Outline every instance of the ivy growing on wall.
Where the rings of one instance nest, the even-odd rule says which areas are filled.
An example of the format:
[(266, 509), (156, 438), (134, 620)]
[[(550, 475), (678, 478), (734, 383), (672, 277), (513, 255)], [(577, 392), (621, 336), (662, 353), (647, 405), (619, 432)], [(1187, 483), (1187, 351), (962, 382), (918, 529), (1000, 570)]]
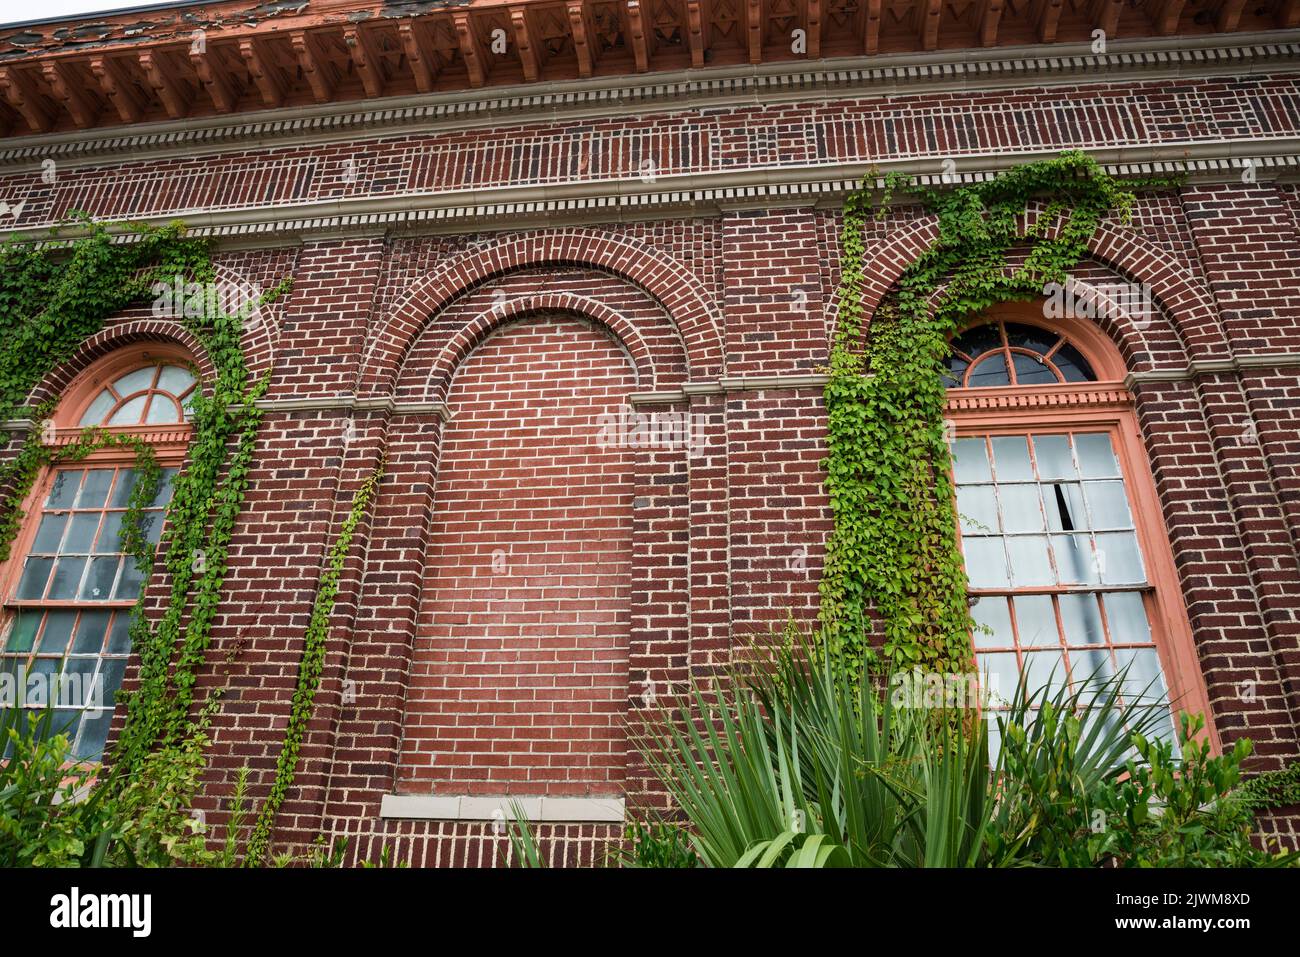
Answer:
[[(177, 308), (175, 316), (198, 339), (215, 371), (206, 391), (193, 397), (191, 415), (193, 434), (186, 467), (175, 479), (162, 545), (171, 598), (157, 620), (149, 620), (138, 603), (130, 627), (133, 648), (140, 656), (139, 688), (126, 696), (126, 721), (109, 769), (98, 786), (111, 790), (126, 780), (152, 749), (178, 744), (196, 733), (192, 711), (198, 667), (207, 648), (224, 578), (230, 534), (242, 504), (260, 415), (255, 402), (265, 391), (267, 378), (251, 381), (240, 342), (244, 317), (207, 306), (217, 298), (201, 293), (199, 308)], [(110, 445), (132, 445), (144, 475), (130, 501), (137, 520), (124, 522), (123, 544), (144, 571), (155, 562), (137, 517), (157, 491), (158, 469), (151, 450), (139, 440), (90, 429), (72, 444), (52, 446), (41, 424), (52, 414), (57, 397), (31, 410), (23, 407), (33, 389), (117, 311), (150, 298), (153, 287), (180, 276), (206, 290), (216, 281), (208, 241), (186, 236), (180, 223), (162, 227), (124, 227), (136, 235), (126, 243), (107, 226), (82, 219), (85, 235), (43, 243), (10, 243), (0, 247), (0, 333), (7, 345), (0, 357), (0, 419), (25, 418), (33, 421), (23, 446), (0, 470), (0, 558), (6, 557), (22, 518), (21, 506), (42, 466), (71, 461)], [(265, 304), (284, 292), (283, 284), (260, 299)]]
[(295, 777), (300, 749), (312, 711), (315, 697), (320, 685), (330, 621), (344, 564), (357, 528), (369, 508), (383, 475), (383, 463), (355, 491), (350, 510), (330, 551), (320, 578), (309, 622), (288, 724), (277, 764), (275, 779), (250, 836), (244, 859), (245, 866), (258, 866), (263, 863), (269, 850), (276, 817)]
[[(827, 484), (834, 521), (820, 588), (822, 625), (840, 654), (852, 661), (875, 658), (872, 635), (882, 631), (884, 658), (893, 666), (958, 672), (972, 667), (967, 581), (959, 548), (949, 448), (944, 428), (945, 387), (941, 377), (950, 338), (963, 320), (997, 303), (1038, 298), (1047, 283), (1062, 283), (1084, 256), (1101, 219), (1110, 214), (1126, 222), (1135, 201), (1135, 189), (1172, 185), (1168, 180), (1119, 183), (1082, 152), (1068, 152), (1055, 159), (1016, 167), (982, 183), (942, 190), (920, 187), (900, 175), (887, 177), (879, 206), (870, 188), (858, 189), (846, 201), (841, 235), (843, 266), (826, 396), (829, 422)], [(866, 222), (874, 209), (881, 215), (895, 190), (906, 189), (937, 219), (938, 239), (907, 267), (868, 321), (863, 305)], [(1031, 216), (1031, 203), (1043, 207)]]

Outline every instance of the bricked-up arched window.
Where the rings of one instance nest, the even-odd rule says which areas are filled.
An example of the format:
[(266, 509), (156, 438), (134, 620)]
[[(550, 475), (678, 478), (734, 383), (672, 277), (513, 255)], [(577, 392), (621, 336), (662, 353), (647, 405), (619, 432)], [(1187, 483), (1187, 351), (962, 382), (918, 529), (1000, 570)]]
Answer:
[[(53, 703), (57, 726), (66, 728), (77, 758), (93, 762), (101, 757), (130, 649), (127, 622), (144, 583), (132, 557), (123, 554), (119, 534), (135, 481), (134, 452), (127, 447), (97, 451), (81, 461), (54, 466), (39, 478), (24, 507), (27, 521), (14, 544), (13, 558), (0, 573), (3, 628), (0, 632), (0, 707), (19, 707), (29, 713)], [(158, 543), (171, 486), (189, 437), (187, 406), (198, 384), (183, 355), (136, 349), (114, 355), (85, 372), (69, 388), (54, 422), (53, 441), (66, 444), (91, 425), (134, 434), (153, 445), (164, 474), (160, 489), (144, 519), (148, 539)]]
[[(953, 338), (947, 378), (960, 535), (969, 580), (973, 615), (979, 626), (973, 636), (979, 671), (990, 675), (993, 692), (1009, 698), (1022, 671), (1031, 689), (1129, 670), (1125, 690), (1185, 709), (1209, 714), (1168, 540), (1119, 354), (1094, 325), (1075, 320), (1043, 321), (1041, 306), (1020, 304), (997, 307)], [(1166, 720), (1162, 733), (1173, 734), (1172, 721)]]

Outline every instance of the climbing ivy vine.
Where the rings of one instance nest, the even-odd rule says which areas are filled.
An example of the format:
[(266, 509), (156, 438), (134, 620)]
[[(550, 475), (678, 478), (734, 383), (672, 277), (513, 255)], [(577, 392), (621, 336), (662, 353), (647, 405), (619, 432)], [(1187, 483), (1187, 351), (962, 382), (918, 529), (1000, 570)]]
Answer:
[[(891, 666), (949, 671), (967, 670), (973, 666), (966, 576), (956, 537), (957, 523), (944, 416), (946, 394), (942, 376), (949, 339), (963, 319), (997, 303), (1038, 298), (1048, 283), (1065, 283), (1104, 216), (1128, 221), (1137, 190), (1174, 185), (1169, 180), (1117, 181), (1081, 152), (1070, 152), (1053, 159), (1013, 168), (988, 181), (937, 191), (896, 175), (887, 177), (879, 204), (869, 186), (852, 193), (846, 202), (841, 235), (843, 264), (826, 395), (829, 422), (827, 484), (834, 521), (820, 587), (822, 627), (839, 653), (853, 662), (877, 658), (872, 635), (883, 631), (883, 656)], [(865, 227), (874, 209), (881, 216), (893, 193), (903, 188), (937, 217), (938, 239), (907, 267), (868, 321), (863, 307)]]
[[(139, 687), (126, 697), (126, 721), (109, 769), (97, 786), (110, 791), (124, 783), (152, 750), (177, 745), (199, 733), (192, 710), (198, 667), (207, 648), (224, 578), (230, 535), (242, 505), (261, 412), (255, 407), (269, 380), (251, 379), (240, 342), (245, 316), (212, 307), (217, 298), (201, 292), (196, 302), (172, 311), (201, 344), (215, 371), (205, 393), (196, 392), (191, 404), (192, 437), (187, 466), (174, 480), (162, 545), (171, 599), (155, 621), (137, 604), (130, 626), (132, 645), (140, 657)], [(0, 469), (0, 558), (6, 557), (23, 517), (21, 506), (43, 466), (76, 460), (108, 445), (132, 445), (141, 474), (124, 524), (123, 546), (145, 572), (156, 564), (138, 517), (157, 492), (159, 476), (151, 448), (134, 438), (90, 428), (72, 444), (51, 445), (42, 425), (53, 414), (57, 396), (32, 409), (23, 407), (33, 389), (115, 313), (147, 298), (158, 283), (170, 286), (178, 275), (204, 291), (216, 286), (208, 241), (186, 236), (182, 224), (154, 227), (94, 223), (82, 217), (83, 236), (40, 243), (11, 242), (0, 247), (0, 335), (7, 345), (0, 357), (0, 419), (28, 418), (32, 423), (23, 446)], [(288, 287), (285, 283), (260, 298), (258, 305), (272, 301)], [(121, 230), (135, 234), (123, 243)]]
[(330, 551), (320, 578), (309, 622), (288, 724), (270, 793), (259, 815), (249, 839), (244, 860), (245, 866), (257, 867), (263, 863), (269, 850), (275, 819), (295, 777), (300, 749), (312, 711), (323, 668), (330, 621), (344, 565), (356, 530), (366, 513), (382, 478), (383, 463), (355, 491), (350, 510)]

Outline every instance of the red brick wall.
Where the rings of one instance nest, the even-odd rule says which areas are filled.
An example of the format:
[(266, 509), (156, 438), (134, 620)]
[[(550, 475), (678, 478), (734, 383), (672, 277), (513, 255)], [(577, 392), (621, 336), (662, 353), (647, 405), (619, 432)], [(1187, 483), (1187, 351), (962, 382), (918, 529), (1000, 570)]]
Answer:
[[(201, 806), (219, 821), (236, 767), (250, 766), (257, 798), (269, 787), (291, 700), (316, 580), (358, 482), (386, 454), (386, 477), (345, 569), (327, 648), (326, 666), (295, 787), (280, 819), (280, 841), (307, 841), (320, 832), (352, 834), (356, 853), (372, 856), (385, 841), (414, 863), (493, 863), (505, 842), (489, 823), (381, 821), (380, 800), (388, 792), (624, 794), (635, 807), (665, 804), (622, 727), (652, 698), (716, 673), (739, 647), (794, 618), (812, 621), (829, 514), (820, 475), (825, 429), (820, 390), (753, 380), (814, 373), (825, 359), (841, 258), (838, 214), (791, 197), (777, 207), (733, 205), (719, 213), (445, 235), (316, 237), (297, 246), (221, 251), (222, 268), (266, 286), (290, 274), (294, 289), (248, 337), (255, 366), (274, 369), (269, 398), (310, 404), (268, 412), (204, 684), (231, 689), (216, 720), (211, 775)], [(1224, 740), (1255, 739), (1260, 770), (1300, 757), (1300, 363), (1267, 356), (1300, 353), (1300, 201), (1293, 186), (1225, 181), (1144, 196), (1130, 226), (1107, 223), (1077, 274), (1086, 281), (1151, 283), (1160, 313), (1143, 329), (1124, 319), (1100, 321), (1140, 380), (1132, 388), (1216, 724)], [(563, 182), (585, 148), (591, 175), (622, 175), (609, 131), (642, 131), (661, 173), (908, 157), (934, 161), (995, 148), (1089, 146), (1285, 133), (1297, 116), (1277, 107), (1300, 80), (1286, 74), (1243, 83), (1230, 78), (902, 96), (794, 106), (694, 110), (668, 123), (647, 117), (515, 127), (70, 168), (48, 187), (29, 171), (0, 174), (0, 196), (29, 195), (23, 225), (74, 205), (100, 215), (367, 195), (399, 189)], [(867, 225), (869, 306), (933, 238), (933, 225), (914, 208), (896, 207)], [(596, 448), (593, 420), (634, 393), (661, 393), (637, 412), (689, 416), (690, 446)], [(173, 338), (194, 346), (175, 326), (134, 313), (120, 317), (43, 387), (54, 392), (88, 361), (124, 342)], [(617, 827), (570, 824), (542, 828), (559, 862), (591, 862)], [(671, 396), (684, 385), (726, 378), (727, 391)], [(1298, 815), (1281, 811), (1266, 826), (1294, 836)], [(346, 157), (360, 157), (358, 183), (338, 178)], [(417, 405), (446, 401), (451, 420)], [(165, 601), (165, 583), (155, 581), (146, 601)]]
[(505, 326), (483, 343), (459, 369), (447, 400), (456, 413), (444, 431), (422, 605), (415, 640), (397, 787), (404, 792), (620, 795), (626, 744), (621, 722), (627, 696), (632, 546), (632, 450), (604, 439), (601, 416), (614, 416), (635, 383), (635, 372), (619, 345), (605, 333), (578, 320), (542, 316)]

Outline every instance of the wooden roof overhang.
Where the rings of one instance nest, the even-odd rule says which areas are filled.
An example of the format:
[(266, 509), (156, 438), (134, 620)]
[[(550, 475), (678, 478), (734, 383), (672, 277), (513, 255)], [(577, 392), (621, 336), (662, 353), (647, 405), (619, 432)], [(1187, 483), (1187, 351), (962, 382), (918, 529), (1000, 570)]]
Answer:
[(1263, 30), (1300, 26), (1300, 0), (388, 0), (217, 0), (146, 7), (79, 20), (64, 19), (0, 27), (0, 135), (13, 137), (339, 102), (742, 64), (761, 64), (902, 53)]

